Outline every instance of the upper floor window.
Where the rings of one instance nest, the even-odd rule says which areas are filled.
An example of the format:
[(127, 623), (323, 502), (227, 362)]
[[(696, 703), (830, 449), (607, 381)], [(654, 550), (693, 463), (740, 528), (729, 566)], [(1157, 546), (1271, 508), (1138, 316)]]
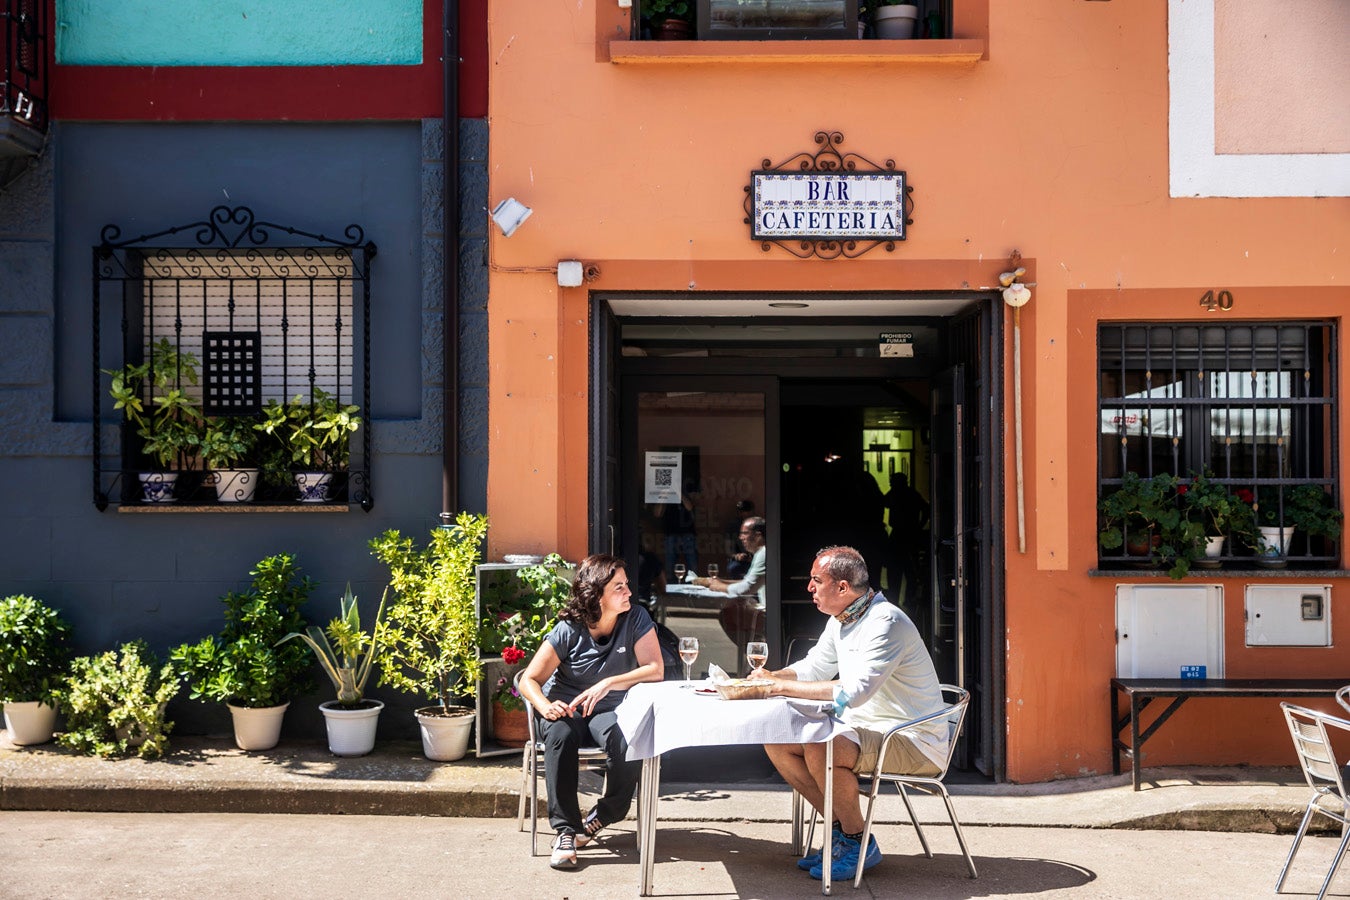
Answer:
[[(347, 228), (344, 241), (255, 220), (248, 208), (217, 207), (207, 220), (120, 242), (116, 226), (104, 228), (104, 241), (94, 249), (95, 281), (93, 302), (95, 394), (105, 413), (120, 423), (120, 440), (107, 441), (98, 416), (95, 420), (95, 503), (135, 508), (193, 507), (224, 504), (284, 505), (342, 500), (370, 508), (369, 376), (369, 263), (376, 250), (356, 225)], [(199, 246), (163, 245), (184, 231), (196, 238)], [(281, 247), (269, 242), (280, 233), (307, 241)]]
[[(1324, 523), (1338, 519), (1334, 502), (1338, 492), (1334, 325), (1324, 322), (1228, 324), (1103, 324), (1099, 331), (1099, 498), (1108, 498), (1138, 478), (1175, 477), (1178, 481), (1164, 502), (1177, 508), (1214, 536), (1214, 518), (1191, 508), (1184, 496), (1196, 483), (1214, 482), (1224, 494), (1256, 507), (1252, 527), (1290, 525), (1307, 503), (1319, 508)], [(1218, 559), (1235, 561), (1255, 553), (1257, 562), (1279, 564), (1289, 560), (1325, 564), (1337, 559), (1337, 545), (1330, 534), (1306, 533), (1267, 559), (1259, 538), (1230, 539)], [(1135, 531), (1135, 538), (1157, 540), (1156, 523), (1126, 518), (1106, 525)], [(1103, 545), (1102, 562), (1130, 556), (1129, 547)], [(1237, 518), (1219, 519), (1219, 531), (1246, 530)]]

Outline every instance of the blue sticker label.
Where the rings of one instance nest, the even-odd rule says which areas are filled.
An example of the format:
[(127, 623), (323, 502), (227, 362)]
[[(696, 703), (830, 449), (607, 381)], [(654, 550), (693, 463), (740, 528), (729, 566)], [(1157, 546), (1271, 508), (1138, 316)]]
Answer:
[(1206, 666), (1201, 665), (1180, 666), (1180, 679), (1206, 679)]

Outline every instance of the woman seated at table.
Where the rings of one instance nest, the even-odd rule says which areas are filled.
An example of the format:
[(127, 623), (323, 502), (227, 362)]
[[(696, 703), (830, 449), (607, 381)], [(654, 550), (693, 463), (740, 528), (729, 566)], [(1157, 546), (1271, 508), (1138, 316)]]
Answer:
[[(545, 767), (550, 823), (556, 832), (550, 863), (554, 868), (573, 867), (577, 863), (576, 848), (587, 844), (605, 826), (622, 820), (627, 814), (641, 771), (641, 761), (626, 762), (627, 743), (617, 724), (615, 711), (627, 689), (638, 682), (663, 680), (664, 668), (654, 623), (644, 608), (630, 604), (631, 593), (623, 560), (598, 553), (582, 561), (559, 620), (524, 671), (519, 683), (520, 692), (542, 720), (538, 733), (545, 746)], [(583, 821), (578, 800), (578, 748), (590, 744), (605, 748), (608, 763), (604, 794)]]

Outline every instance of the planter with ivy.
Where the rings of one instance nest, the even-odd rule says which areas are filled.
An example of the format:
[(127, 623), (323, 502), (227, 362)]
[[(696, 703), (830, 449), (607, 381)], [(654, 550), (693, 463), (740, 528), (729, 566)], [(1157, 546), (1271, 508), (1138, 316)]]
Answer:
[(70, 627), (58, 612), (37, 599), (27, 595), (12, 595), (0, 600), (0, 701), (4, 708), (4, 720), (8, 738), (15, 745), (41, 744), (51, 740), (55, 730), (60, 683), (70, 656), (69, 643)]
[(283, 717), (291, 698), (312, 688), (309, 651), (300, 643), (279, 644), (287, 634), (304, 630), (308, 624), (300, 613), (313, 588), (312, 580), (300, 575), (293, 556), (280, 554), (261, 560), (252, 571), (253, 580), (247, 591), (227, 593), (221, 600), (225, 608), (225, 623), (220, 633), (174, 649), (170, 657), (188, 680), (191, 698), (226, 703), (231, 712), (237, 745), (244, 750), (266, 750), (278, 744)]
[(485, 516), (460, 513), (452, 524), (432, 529), (427, 545), (420, 547), (396, 530), (387, 531), (369, 543), (373, 554), (389, 568), (392, 601), (375, 633), (382, 650), (379, 683), (428, 698), (434, 705), (415, 710), (422, 736), (424, 752), (429, 759), (450, 761), (464, 757), (475, 718), (474, 703), (482, 673), (475, 595), (475, 574), (489, 525)]

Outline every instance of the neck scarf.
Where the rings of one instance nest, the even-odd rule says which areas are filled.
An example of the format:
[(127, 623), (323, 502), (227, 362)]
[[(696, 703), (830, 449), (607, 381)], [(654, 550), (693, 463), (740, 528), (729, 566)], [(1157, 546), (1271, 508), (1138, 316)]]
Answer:
[(869, 608), (875, 596), (875, 591), (869, 590), (865, 595), (861, 595), (839, 614), (834, 617), (843, 626), (849, 625), (863, 616)]

